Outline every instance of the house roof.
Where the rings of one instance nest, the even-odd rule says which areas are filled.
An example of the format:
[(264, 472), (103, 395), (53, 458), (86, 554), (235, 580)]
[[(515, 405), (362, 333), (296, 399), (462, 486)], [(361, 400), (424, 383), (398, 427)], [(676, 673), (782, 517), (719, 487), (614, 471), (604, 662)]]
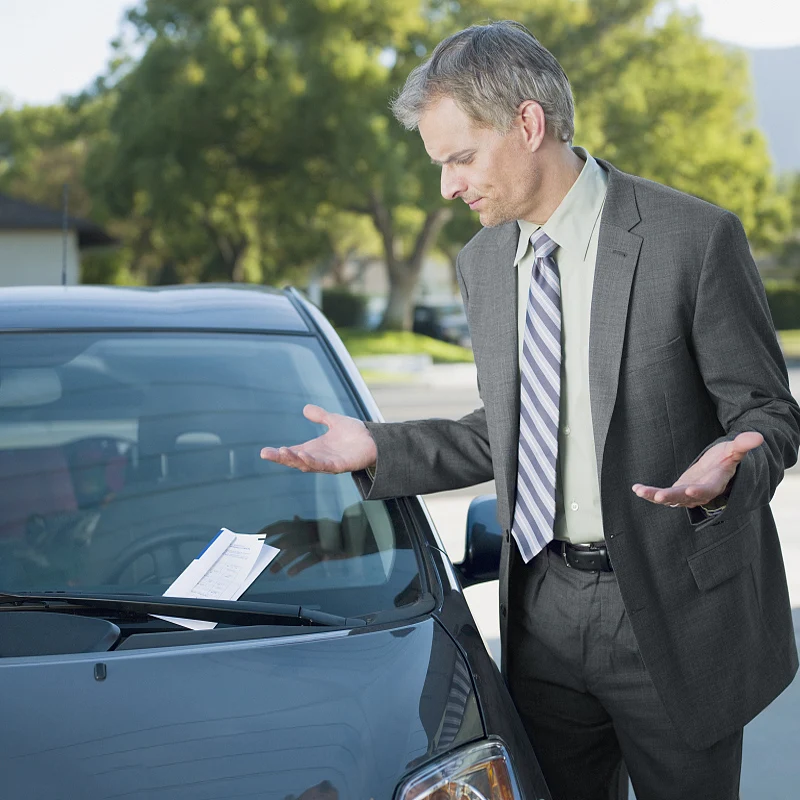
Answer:
[[(0, 230), (61, 230), (63, 223), (62, 213), (47, 207), (16, 199), (0, 193)], [(99, 226), (87, 220), (68, 216), (67, 221), (68, 229), (76, 231), (78, 238), (78, 245), (81, 249), (98, 246), (116, 244), (117, 240), (112, 237)]]

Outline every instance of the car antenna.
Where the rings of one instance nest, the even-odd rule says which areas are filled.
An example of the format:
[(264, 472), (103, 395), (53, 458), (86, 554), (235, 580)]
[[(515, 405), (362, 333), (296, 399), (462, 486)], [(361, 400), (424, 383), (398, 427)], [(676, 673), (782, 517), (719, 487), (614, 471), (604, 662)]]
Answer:
[(62, 286), (67, 286), (67, 256), (68, 234), (68, 203), (69, 187), (68, 183), (64, 183), (62, 195)]

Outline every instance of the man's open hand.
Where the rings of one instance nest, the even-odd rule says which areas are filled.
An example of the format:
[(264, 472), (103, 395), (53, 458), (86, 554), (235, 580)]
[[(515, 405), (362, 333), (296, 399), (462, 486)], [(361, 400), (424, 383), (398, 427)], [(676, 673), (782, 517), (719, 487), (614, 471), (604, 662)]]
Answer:
[(639, 497), (656, 504), (687, 507), (691, 508), (707, 504), (722, 494), (735, 473), (737, 467), (746, 453), (762, 444), (764, 439), (761, 434), (753, 432), (740, 433), (733, 441), (719, 443), (707, 450), (699, 460), (683, 473), (671, 487), (665, 488), (634, 484), (631, 489)]
[(377, 450), (374, 440), (361, 420), (329, 412), (316, 405), (306, 405), (303, 410), (304, 416), (311, 421), (325, 425), (329, 428), (325, 434), (301, 444), (277, 448), (266, 447), (261, 450), (261, 458), (295, 468), (305, 472), (339, 473), (357, 471), (376, 464)]

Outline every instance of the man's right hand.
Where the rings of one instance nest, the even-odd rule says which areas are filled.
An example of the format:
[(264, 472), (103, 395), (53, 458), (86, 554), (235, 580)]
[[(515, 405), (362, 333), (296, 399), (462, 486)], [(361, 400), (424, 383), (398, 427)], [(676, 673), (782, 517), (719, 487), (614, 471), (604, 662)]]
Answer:
[(328, 429), (326, 433), (302, 444), (277, 448), (266, 447), (261, 450), (261, 458), (295, 468), (305, 472), (341, 473), (361, 470), (374, 465), (377, 459), (377, 448), (371, 435), (361, 420), (329, 412), (316, 405), (306, 405), (303, 410), (304, 416), (311, 421), (326, 425)]

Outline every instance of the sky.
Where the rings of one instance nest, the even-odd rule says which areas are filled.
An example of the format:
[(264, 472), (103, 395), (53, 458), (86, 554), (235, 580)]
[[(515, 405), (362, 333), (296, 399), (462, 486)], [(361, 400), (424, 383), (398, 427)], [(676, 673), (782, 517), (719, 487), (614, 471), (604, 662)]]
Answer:
[[(10, 95), (15, 105), (53, 103), (63, 95), (76, 93), (90, 85), (98, 74), (102, 73), (112, 53), (110, 42), (118, 35), (125, 10), (135, 3), (131, 0), (0, 0), (0, 93)], [(702, 19), (704, 35), (748, 47), (784, 47), (800, 45), (800, 0), (675, 0), (683, 10), (697, 9)]]

